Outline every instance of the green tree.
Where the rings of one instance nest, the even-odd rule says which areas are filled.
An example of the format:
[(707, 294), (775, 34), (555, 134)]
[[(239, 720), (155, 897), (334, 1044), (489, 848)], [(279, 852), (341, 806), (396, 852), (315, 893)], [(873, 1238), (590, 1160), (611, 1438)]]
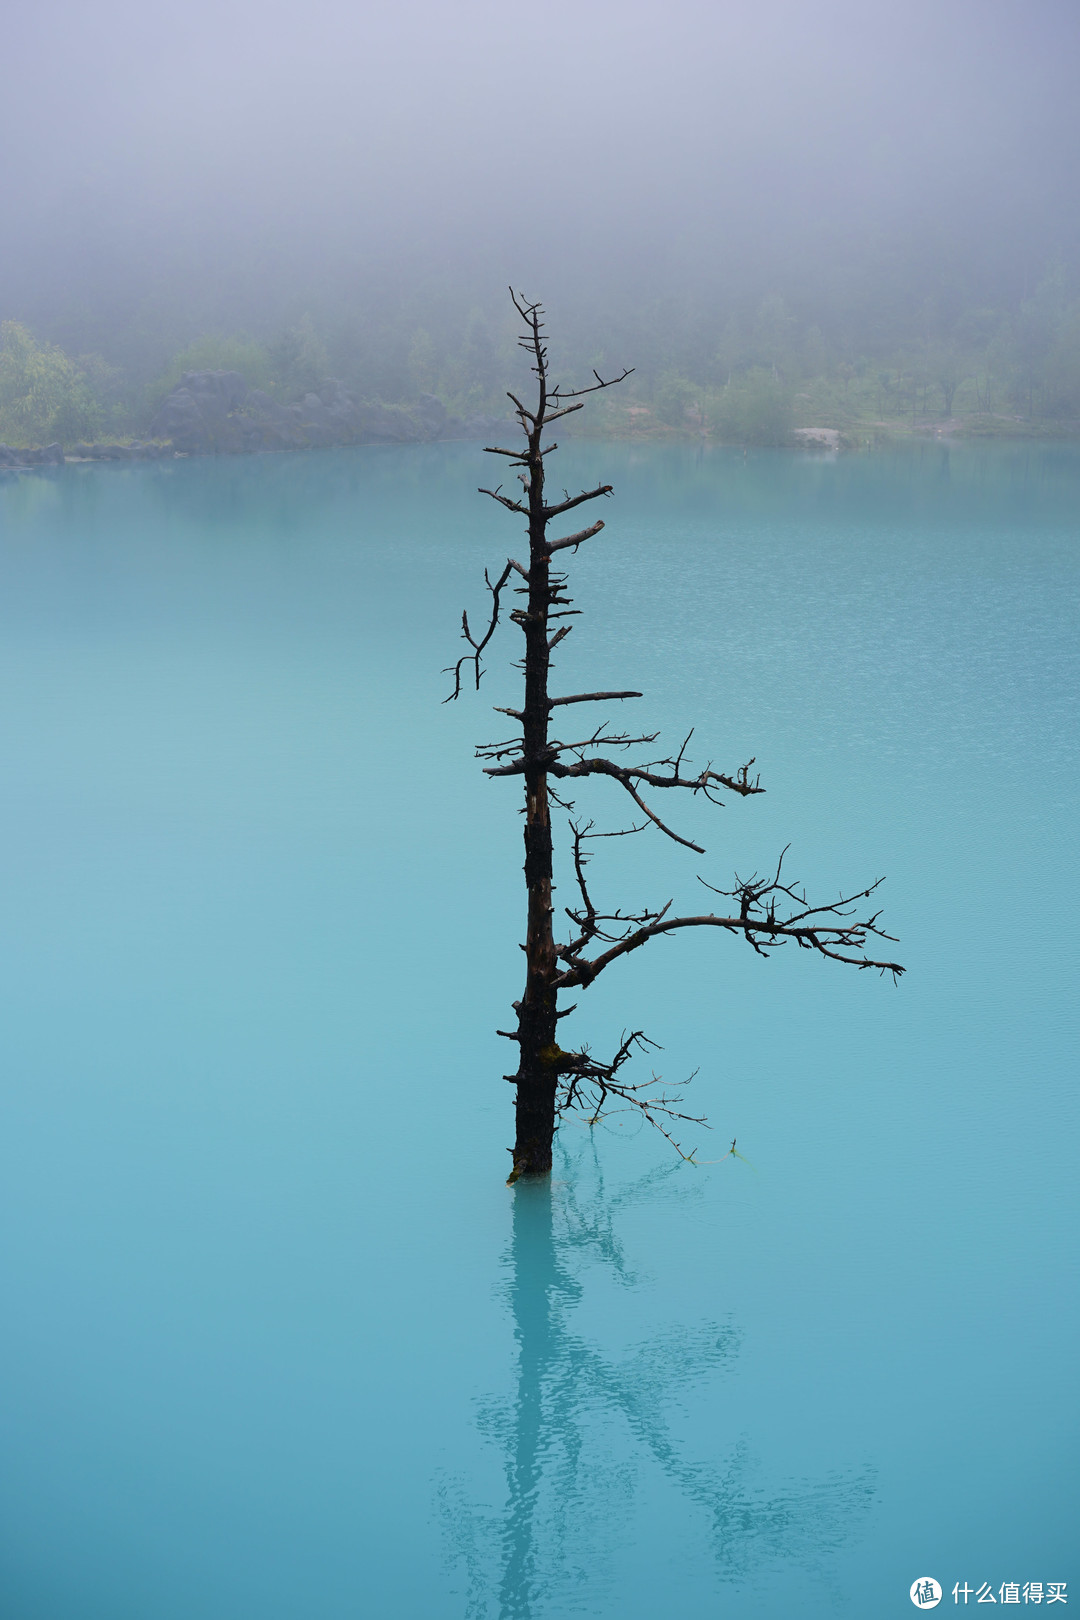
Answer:
[(932, 384), (941, 391), (945, 417), (951, 417), (955, 395), (958, 389), (968, 376), (970, 368), (966, 357), (957, 344), (936, 342), (928, 345), (925, 357), (926, 370)]
[(14, 321), (0, 323), (0, 437), (25, 445), (56, 440), (66, 443), (95, 434), (102, 414), (84, 371), (56, 345), (37, 342), (26, 327)]
[(756, 367), (736, 378), (721, 392), (717, 416), (717, 425), (722, 437), (737, 443), (752, 445), (781, 445), (790, 439), (794, 421), (793, 403), (790, 390), (763, 367)]
[(1056, 331), (1053, 344), (1044, 362), (1042, 413), (1051, 418), (1080, 418), (1080, 301), (1063, 312)]
[(828, 369), (828, 355), (823, 335), (819, 326), (815, 324), (808, 329), (802, 341), (800, 357), (802, 376), (808, 379), (826, 375)]
[(476, 309), (470, 314), (462, 352), (462, 377), (465, 395), (478, 405), (489, 402), (498, 382), (496, 347), (487, 322), (480, 310)]
[(770, 370), (777, 379), (791, 376), (796, 368), (793, 363), (793, 350), (796, 322), (787, 309), (784, 299), (778, 295), (770, 295), (763, 300), (758, 309), (753, 330), (754, 361)]
[(685, 428), (687, 407), (693, 404), (701, 392), (688, 379), (675, 372), (667, 372), (660, 378), (654, 398), (654, 406), (657, 418), (668, 425), (677, 428)]
[(317, 389), (326, 378), (330, 369), (328, 353), (316, 330), (310, 314), (305, 313), (295, 327), (285, 330), (270, 347), (269, 360), (274, 387), (287, 398), (300, 396)]
[(716, 352), (716, 364), (724, 384), (730, 384), (734, 375), (745, 363), (745, 343), (738, 319), (732, 315), (725, 323)]
[(1054, 261), (1049, 267), (1032, 298), (1022, 302), (1014, 330), (1012, 350), (1012, 375), (1010, 391), (1013, 400), (1023, 408), (1031, 419), (1043, 409), (1042, 395), (1067, 315), (1065, 268), (1060, 261)]
[(439, 373), (438, 356), (435, 343), (429, 332), (423, 328), (419, 328), (414, 332), (410, 346), (408, 362), (409, 380), (416, 391), (420, 393), (430, 393), (435, 391)]

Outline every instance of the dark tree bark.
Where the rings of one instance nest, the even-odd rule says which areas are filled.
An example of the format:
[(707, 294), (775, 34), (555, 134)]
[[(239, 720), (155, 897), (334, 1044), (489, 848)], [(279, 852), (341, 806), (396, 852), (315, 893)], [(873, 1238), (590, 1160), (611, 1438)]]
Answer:
[[(453, 699), (460, 695), (463, 671), (471, 664), (477, 689), (482, 675), (482, 655), (499, 622), (503, 591), (510, 586), (527, 601), (508, 615), (525, 635), (523, 708), (499, 708), (521, 728), (518, 737), (477, 748), (490, 777), (522, 777), (525, 797), (526, 979), (514, 1031), (499, 1031), (518, 1046), (518, 1068), (508, 1078), (516, 1087), (516, 1136), (510, 1180), (549, 1173), (557, 1119), (567, 1108), (580, 1107), (595, 1117), (613, 1099), (636, 1108), (682, 1152), (670, 1131), (675, 1121), (697, 1119), (680, 1111), (681, 1095), (660, 1090), (659, 1078), (629, 1083), (620, 1072), (634, 1052), (652, 1044), (639, 1029), (627, 1034), (607, 1063), (558, 1045), (558, 1020), (574, 1008), (558, 1008), (559, 991), (586, 987), (611, 963), (665, 932), (704, 925), (742, 935), (762, 956), (789, 940), (839, 961), (901, 974), (900, 964), (869, 958), (865, 948), (870, 937), (889, 938), (877, 926), (877, 913), (859, 920), (851, 908), (878, 885), (823, 906), (810, 906), (803, 891), (782, 879), (782, 856), (773, 878), (738, 880), (732, 891), (711, 890), (736, 902), (729, 915), (667, 916), (671, 902), (656, 911), (600, 913), (586, 883), (587, 843), (593, 838), (639, 832), (651, 823), (671, 839), (701, 854), (703, 849), (668, 826), (643, 795), (661, 789), (686, 790), (718, 803), (717, 789), (747, 796), (763, 792), (748, 763), (733, 773), (689, 769), (685, 742), (677, 755), (635, 765), (618, 763), (595, 752), (601, 746), (626, 749), (655, 742), (655, 735), (610, 734), (603, 723), (582, 740), (567, 743), (551, 736), (552, 712), (560, 707), (641, 697), (635, 690), (550, 695), (551, 652), (570, 632), (566, 574), (551, 563), (560, 552), (574, 550), (604, 529), (602, 520), (562, 537), (549, 538), (548, 525), (581, 505), (611, 494), (608, 484), (549, 503), (545, 491), (545, 460), (558, 446), (542, 443), (546, 429), (556, 420), (583, 408), (583, 397), (622, 382), (631, 372), (575, 390), (551, 386), (541, 306), (510, 293), (525, 330), (520, 344), (529, 353), (538, 391), (534, 409), (510, 394), (525, 441), (520, 450), (486, 447), (516, 469), (523, 499), (512, 498), (498, 487), (481, 491), (526, 521), (529, 545), (528, 565), (510, 557), (495, 583), (485, 574), (492, 601), (489, 625), (478, 639), (463, 613), (462, 634), (471, 649), (455, 664)], [(572, 812), (574, 807), (552, 784), (605, 775), (625, 789), (643, 821), (611, 835), (571, 821), (573, 864), (581, 905), (566, 912), (574, 930), (566, 943), (556, 943), (553, 913), (552, 801)]]

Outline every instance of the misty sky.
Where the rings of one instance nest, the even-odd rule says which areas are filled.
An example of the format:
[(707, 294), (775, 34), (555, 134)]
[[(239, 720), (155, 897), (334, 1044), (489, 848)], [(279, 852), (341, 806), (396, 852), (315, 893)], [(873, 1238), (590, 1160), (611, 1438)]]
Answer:
[(1075, 0), (721, 0), (559, 0), (534, 8), (477, 0), (367, 5), (343, 0), (183, 0), (167, 9), (138, 0), (41, 0), (9, 10), (3, 29), (1, 315), (25, 316), (54, 302), (151, 295), (161, 275), (206, 276), (257, 305), (264, 286), (345, 284), (350, 277), (467, 275), (485, 291), (512, 280), (554, 296), (575, 286), (767, 283), (777, 269), (865, 255), (875, 243), (926, 239), (936, 251), (1026, 274), (1077, 245), (1080, 7)]

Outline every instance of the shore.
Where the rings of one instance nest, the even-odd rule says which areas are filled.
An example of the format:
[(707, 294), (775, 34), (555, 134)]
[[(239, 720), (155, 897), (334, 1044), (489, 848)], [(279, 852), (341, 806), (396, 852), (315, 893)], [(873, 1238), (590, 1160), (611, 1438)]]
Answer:
[[(748, 442), (719, 435), (695, 417), (679, 428), (659, 420), (646, 407), (632, 406), (589, 428), (579, 428), (566, 437), (648, 442), (692, 443), (739, 448), (788, 448), (831, 454), (862, 452), (901, 443), (1010, 441), (1073, 442), (1080, 439), (1080, 422), (1033, 422), (1006, 416), (953, 417), (939, 421), (865, 420), (838, 426), (800, 425), (781, 438)], [(205, 433), (193, 442), (188, 438), (129, 439), (106, 442), (20, 446), (0, 444), (0, 472), (14, 472), (60, 466), (172, 460), (204, 455), (236, 455), (322, 448), (339, 448), (369, 443), (475, 442), (517, 431), (515, 422), (493, 418), (465, 424), (448, 417), (434, 431), (420, 432), (415, 417), (395, 406), (391, 431), (333, 433), (322, 424), (318, 433), (297, 433), (289, 441), (253, 442), (250, 436)]]

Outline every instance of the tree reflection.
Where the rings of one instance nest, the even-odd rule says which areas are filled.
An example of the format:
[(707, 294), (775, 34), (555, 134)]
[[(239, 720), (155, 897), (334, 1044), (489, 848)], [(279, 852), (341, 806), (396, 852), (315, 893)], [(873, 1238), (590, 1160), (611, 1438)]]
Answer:
[(619, 1211), (680, 1171), (676, 1162), (607, 1197), (599, 1170), (596, 1195), (584, 1200), (569, 1183), (521, 1182), (515, 1187), (508, 1287), (516, 1350), (514, 1390), (509, 1400), (485, 1402), (478, 1419), (479, 1430), (497, 1446), (506, 1480), (502, 1511), (486, 1513), (448, 1485), (440, 1492), (453, 1555), (468, 1575), (468, 1620), (538, 1620), (538, 1616), (595, 1611), (596, 1596), (633, 1520), (634, 1498), (643, 1473), (652, 1472), (700, 1520), (717, 1578), (736, 1584), (779, 1564), (792, 1564), (829, 1584), (829, 1557), (869, 1510), (874, 1488), (870, 1470), (768, 1492), (755, 1485), (749, 1448), (742, 1442), (718, 1462), (692, 1456), (672, 1425), (680, 1394), (729, 1369), (741, 1347), (738, 1329), (712, 1321), (671, 1328), (619, 1355), (600, 1349), (573, 1325), (574, 1310), (588, 1298), (578, 1274), (582, 1260), (599, 1260), (617, 1281), (635, 1284), (617, 1230)]

